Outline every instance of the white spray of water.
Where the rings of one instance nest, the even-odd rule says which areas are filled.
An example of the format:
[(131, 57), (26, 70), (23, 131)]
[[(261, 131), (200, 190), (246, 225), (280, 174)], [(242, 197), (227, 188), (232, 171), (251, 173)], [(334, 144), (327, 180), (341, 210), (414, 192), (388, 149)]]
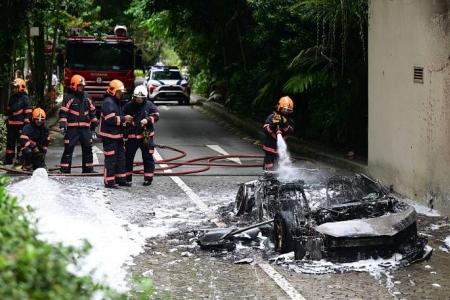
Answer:
[(294, 167), (291, 160), (289, 153), (287, 149), (287, 145), (284, 139), (281, 134), (277, 134), (277, 145), (279, 158), (278, 165), (278, 179), (283, 182), (291, 181), (300, 179), (300, 174), (299, 170)]
[(50, 242), (62, 242), (66, 245), (80, 246), (85, 238), (93, 245), (90, 253), (81, 262), (82, 270), (76, 270), (70, 266), (69, 271), (84, 275), (95, 269), (94, 277), (101, 282), (105, 282), (119, 291), (127, 291), (125, 278), (127, 274), (123, 266), (132, 263), (132, 256), (140, 253), (145, 242), (145, 237), (151, 235), (150, 228), (140, 228), (118, 218), (106, 205), (107, 199), (103, 191), (78, 187), (73, 193), (67, 192), (66, 187), (56, 181), (49, 178), (45, 169), (37, 169), (30, 178), (14, 184), (9, 187), (10, 192), (18, 197), (22, 205), (29, 205), (35, 209), (34, 215), (39, 219), (38, 225), (41, 238)]

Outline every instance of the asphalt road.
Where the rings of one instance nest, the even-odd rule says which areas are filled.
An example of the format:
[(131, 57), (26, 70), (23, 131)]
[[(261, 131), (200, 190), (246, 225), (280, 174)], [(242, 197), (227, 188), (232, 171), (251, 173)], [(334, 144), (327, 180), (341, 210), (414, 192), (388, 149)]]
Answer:
[[(102, 178), (55, 178), (60, 190), (57, 199), (65, 199), (65, 195), (84, 194), (86, 199), (77, 203), (61, 202), (67, 215), (74, 214), (82, 221), (91, 222), (93, 218), (100, 221), (91, 226), (110, 225), (88, 205), (92, 194), (99, 211), (108, 210), (120, 221), (125, 232), (113, 231), (102, 234), (111, 236), (122, 235), (134, 242), (132, 252), (123, 252), (131, 258), (123, 259), (125, 275), (142, 274), (152, 279), (158, 291), (155, 297), (167, 299), (393, 299), (449, 299), (450, 283), (449, 253), (443, 247), (443, 240), (450, 231), (450, 224), (446, 218), (421, 216), (419, 230), (428, 235), (435, 252), (430, 261), (420, 263), (401, 270), (388, 270), (370, 267), (367, 271), (317, 274), (305, 274), (288, 264), (280, 265), (269, 263), (269, 258), (276, 256), (270, 249), (270, 243), (261, 238), (261, 243), (239, 247), (234, 253), (212, 253), (201, 251), (194, 241), (194, 229), (221, 226), (233, 217), (232, 206), (238, 184), (255, 179), (261, 174), (261, 168), (228, 168), (218, 167), (197, 175), (181, 176), (158, 176), (151, 187), (141, 187), (142, 177), (134, 177), (133, 187), (116, 190), (103, 189)], [(157, 124), (155, 141), (159, 145), (168, 145), (187, 151), (186, 159), (230, 153), (262, 155), (260, 148), (250, 139), (225, 126), (193, 106), (179, 106), (169, 103), (159, 103), (161, 118)], [(58, 163), (62, 152), (62, 137), (56, 132), (46, 160), (49, 167)], [(99, 262), (102, 255), (120, 248), (121, 239), (110, 239), (97, 247)], [(334, 169), (318, 163), (301, 162), (300, 166), (310, 168), (315, 167), (330, 170)], [(166, 159), (173, 156), (174, 152), (164, 149), (157, 149), (158, 155)], [(97, 143), (94, 153), (98, 162), (102, 164), (101, 144)], [(74, 156), (74, 164), (81, 161), (81, 147), (77, 147)], [(252, 264), (234, 264), (242, 258), (251, 258)], [(261, 160), (251, 159), (240, 162), (247, 163), (257, 163)], [(173, 171), (193, 169), (191, 167), (183, 167)], [(225, 161), (234, 165), (238, 162)], [(49, 214), (40, 217), (51, 218)], [(38, 207), (44, 204), (34, 203)]]

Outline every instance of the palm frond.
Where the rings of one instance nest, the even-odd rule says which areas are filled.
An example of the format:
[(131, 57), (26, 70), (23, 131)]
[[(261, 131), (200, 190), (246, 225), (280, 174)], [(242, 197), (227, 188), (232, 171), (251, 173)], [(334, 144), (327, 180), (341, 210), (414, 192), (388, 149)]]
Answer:
[(314, 72), (316, 73), (302, 74), (298, 74), (292, 77), (284, 84), (283, 88), (283, 92), (290, 94), (299, 94), (311, 89), (326, 85), (329, 82), (327, 73), (323, 72)]

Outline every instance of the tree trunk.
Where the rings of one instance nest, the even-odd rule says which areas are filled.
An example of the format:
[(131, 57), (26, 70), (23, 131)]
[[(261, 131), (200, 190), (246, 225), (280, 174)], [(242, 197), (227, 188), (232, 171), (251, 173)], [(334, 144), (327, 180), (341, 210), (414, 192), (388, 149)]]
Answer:
[(55, 56), (56, 45), (58, 36), (58, 29), (56, 25), (54, 29), (53, 40), (53, 47), (52, 52), (50, 56), (48, 70), (47, 74), (48, 74), (47, 86), (47, 90), (50, 91), (52, 86), (52, 80), (53, 68), (53, 64)]
[(39, 36), (34, 37), (34, 46), (35, 68), (35, 74), (33, 74), (34, 85), (35, 89), (36, 97), (36, 102), (39, 106), (43, 107), (45, 106), (44, 99), (45, 77), (45, 68), (44, 45), (44, 27), (40, 21), (37, 25), (39, 28)]
[[(33, 82), (34, 84), (35, 69), (33, 57), (32, 52), (32, 42), (30, 34), (30, 24), (27, 20), (26, 26), (27, 26), (26, 30), (27, 54), (29, 69), (31, 72), (31, 81), (32, 89), (34, 89), (34, 87)], [(33, 100), (35, 95), (34, 94), (34, 90), (29, 90), (28, 92), (31, 99)], [(26, 79), (27, 74), (24, 74)]]

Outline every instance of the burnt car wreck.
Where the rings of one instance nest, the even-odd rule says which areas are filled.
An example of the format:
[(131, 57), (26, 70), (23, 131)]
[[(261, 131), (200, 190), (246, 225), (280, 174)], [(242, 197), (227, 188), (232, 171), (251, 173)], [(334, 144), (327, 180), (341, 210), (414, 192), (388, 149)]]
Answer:
[(417, 218), (414, 208), (390, 195), (386, 189), (377, 182), (362, 174), (349, 176), (337, 175), (329, 178), (321, 183), (307, 184), (303, 181), (280, 182), (275, 173), (266, 172), (260, 179), (240, 185), (235, 202), (237, 215), (246, 215), (264, 221), (273, 219), (272, 236), (276, 252), (283, 253), (294, 251), (295, 259), (319, 260), (324, 259), (337, 262), (346, 262), (375, 257), (387, 258), (398, 252), (402, 257), (402, 261), (408, 264), (429, 257), (432, 251), (425, 251), (427, 240), (418, 236), (416, 224)]

